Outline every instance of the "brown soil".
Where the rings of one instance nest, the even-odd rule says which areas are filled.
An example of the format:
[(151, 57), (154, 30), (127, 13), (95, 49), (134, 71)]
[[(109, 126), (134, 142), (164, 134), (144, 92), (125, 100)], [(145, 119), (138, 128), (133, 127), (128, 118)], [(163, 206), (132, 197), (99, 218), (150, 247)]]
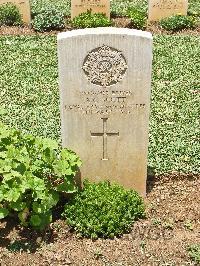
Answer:
[[(13, 27), (1, 26), (0, 29), (0, 35), (31, 35), (35, 34), (44, 35), (54, 35), (61, 31), (53, 31), (42, 33), (38, 33), (36, 32), (32, 29), (28, 27)], [(147, 26), (146, 31), (148, 31), (152, 33), (153, 34), (176, 34), (181, 35), (179, 34), (186, 35), (199, 35), (200, 33), (200, 25), (194, 29), (192, 30), (184, 30), (177, 32), (174, 33), (169, 31), (164, 30), (157, 24), (159, 23), (152, 23)], [(113, 18), (112, 20), (114, 24), (115, 27), (131, 28), (130, 23), (130, 19), (125, 17), (119, 17), (117, 18)], [(65, 29), (61, 30), (64, 31), (68, 31), (73, 29), (70, 25), (66, 25)]]
[[(148, 182), (148, 191), (146, 200), (147, 212), (147, 218), (136, 222), (133, 226), (131, 232), (113, 240), (107, 239), (99, 239), (95, 241), (83, 238), (78, 238), (75, 233), (70, 231), (65, 222), (59, 219), (51, 224), (51, 229), (42, 234), (17, 226), (14, 220), (9, 219), (0, 223), (0, 265), (4, 266), (11, 265), (52, 265), (101, 266), (132, 266), (136, 265), (153, 266), (178, 266), (195, 265), (188, 256), (187, 249), (188, 245), (200, 243), (200, 193), (199, 189), (200, 181), (200, 177), (172, 175), (174, 176), (163, 176), (153, 179)], [(22, 250), (14, 252), (16, 246)]]

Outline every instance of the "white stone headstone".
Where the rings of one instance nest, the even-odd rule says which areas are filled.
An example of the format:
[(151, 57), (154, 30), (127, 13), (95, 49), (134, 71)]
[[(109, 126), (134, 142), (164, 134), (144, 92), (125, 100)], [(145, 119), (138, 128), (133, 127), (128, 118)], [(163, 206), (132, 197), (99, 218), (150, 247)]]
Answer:
[(80, 170), (81, 174), (81, 178), (88, 178), (93, 181), (109, 180), (114, 181), (128, 188), (135, 188), (140, 194), (145, 195), (146, 191), (148, 135), (152, 59), (152, 36), (150, 33), (131, 29), (109, 28), (98, 28), (91, 29), (77, 30), (58, 34), (59, 83), (60, 91), (62, 140), (63, 146), (72, 149), (79, 155), (83, 162), (83, 165)]
[(148, 20), (151, 21), (158, 21), (164, 18), (179, 14), (182, 15), (187, 15), (188, 5), (188, 0), (149, 0), (148, 9)]

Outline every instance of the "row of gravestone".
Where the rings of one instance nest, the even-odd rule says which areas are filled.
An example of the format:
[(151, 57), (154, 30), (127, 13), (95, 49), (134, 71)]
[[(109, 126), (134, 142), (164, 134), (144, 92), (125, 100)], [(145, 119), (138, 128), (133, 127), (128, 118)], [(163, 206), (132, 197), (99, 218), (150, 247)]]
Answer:
[[(163, 18), (178, 14), (187, 15), (188, 5), (188, 0), (149, 0), (148, 3), (149, 3), (148, 10), (148, 20), (151, 21), (157, 21)], [(85, 12), (89, 9), (90, 9), (95, 13), (102, 13), (106, 14), (110, 19), (110, 1), (108, 0), (72, 0), (71, 3), (71, 17), (73, 18), (83, 12)]]
[[(188, 4), (188, 0), (149, 0), (149, 4), (148, 17), (149, 21), (156, 21), (166, 17), (168, 17), (172, 15), (179, 14), (185, 15), (187, 14)], [(71, 17), (73, 18), (83, 12), (85, 12), (89, 9), (96, 13), (105, 13), (109, 18), (110, 16), (110, 1), (108, 0), (71, 0)], [(31, 18), (30, 11), (30, 7), (29, 0), (0, 0), (0, 4), (5, 4), (3, 3), (11, 2), (15, 4), (19, 9), (23, 19), (24, 23), (30, 24)]]

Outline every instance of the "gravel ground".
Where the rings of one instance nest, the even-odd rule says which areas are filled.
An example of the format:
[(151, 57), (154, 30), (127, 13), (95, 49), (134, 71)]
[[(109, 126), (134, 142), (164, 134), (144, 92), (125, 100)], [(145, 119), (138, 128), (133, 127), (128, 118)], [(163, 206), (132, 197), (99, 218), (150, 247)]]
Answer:
[(187, 250), (188, 245), (200, 243), (200, 193), (199, 188), (200, 182), (200, 178), (187, 175), (181, 176), (175, 175), (162, 176), (155, 178), (148, 182), (148, 194), (145, 200), (146, 204), (146, 219), (138, 221), (133, 225), (131, 232), (113, 240), (107, 239), (99, 239), (95, 241), (83, 238), (78, 238), (74, 232), (71, 232), (65, 222), (59, 219), (51, 224), (51, 229), (42, 234), (42, 235), (27, 229), (23, 229), (15, 224), (13, 219), (6, 220), (0, 223), (0, 265), (57, 265), (98, 266), (102, 265), (109, 266), (132, 266), (136, 265), (155, 266), (176, 266), (197, 265), (189, 258)]
[[(0, 35), (31, 35), (35, 34), (44, 35), (49, 35), (49, 34), (53, 35), (58, 33), (60, 31), (54, 31), (42, 33), (38, 33), (36, 32), (32, 29), (28, 27), (13, 27), (1, 26), (0, 29)], [(148, 31), (154, 34), (175, 34), (193, 35), (197, 36), (200, 35), (200, 25), (198, 26), (194, 29), (188, 29), (173, 33), (169, 31), (164, 30), (156, 23), (152, 23), (147, 26), (146, 31)], [(113, 18), (112, 20), (114, 24), (113, 26), (116, 27), (121, 27), (130, 28), (130, 19), (125, 17), (120, 17), (116, 18)], [(64, 31), (72, 30), (72, 28), (70, 25), (66, 25), (65, 29), (61, 30)]]

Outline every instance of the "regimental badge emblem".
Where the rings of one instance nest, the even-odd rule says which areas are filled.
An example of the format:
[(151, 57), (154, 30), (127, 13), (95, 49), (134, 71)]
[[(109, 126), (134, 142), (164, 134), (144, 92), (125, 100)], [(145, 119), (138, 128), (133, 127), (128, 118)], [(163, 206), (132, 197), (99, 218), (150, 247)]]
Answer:
[(107, 87), (115, 84), (122, 80), (128, 68), (126, 60), (121, 51), (118, 50), (114, 48), (104, 45), (103, 46), (96, 48), (89, 53), (84, 60), (82, 68), (88, 80), (93, 84), (98, 85), (103, 87)]

